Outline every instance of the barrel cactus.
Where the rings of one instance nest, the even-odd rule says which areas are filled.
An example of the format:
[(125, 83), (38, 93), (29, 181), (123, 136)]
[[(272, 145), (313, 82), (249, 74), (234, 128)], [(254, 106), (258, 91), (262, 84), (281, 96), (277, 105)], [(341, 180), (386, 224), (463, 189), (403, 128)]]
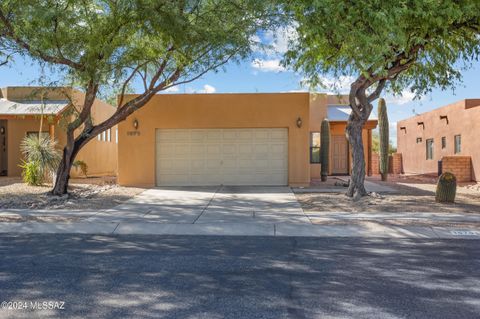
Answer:
[(388, 162), (389, 158), (389, 125), (385, 99), (381, 98), (378, 105), (378, 114), (379, 136), (379, 169), (381, 176), (382, 182), (387, 180), (389, 164)]
[(321, 138), (320, 151), (321, 173), (321, 179), (322, 181), (326, 181), (329, 170), (329, 157), (330, 135), (330, 125), (328, 120), (324, 119), (321, 124)]
[(453, 203), (455, 199), (457, 183), (456, 178), (453, 174), (449, 172), (445, 172), (439, 177), (436, 190), (436, 196), (435, 198), (436, 202), (447, 203)]

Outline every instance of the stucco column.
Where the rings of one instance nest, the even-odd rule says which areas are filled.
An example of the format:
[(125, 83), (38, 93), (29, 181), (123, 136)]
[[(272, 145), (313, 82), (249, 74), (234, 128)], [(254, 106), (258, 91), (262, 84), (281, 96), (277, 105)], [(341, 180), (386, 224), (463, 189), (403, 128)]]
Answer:
[(55, 138), (55, 128), (54, 124), (49, 124), (49, 133), (51, 140), (54, 140)]

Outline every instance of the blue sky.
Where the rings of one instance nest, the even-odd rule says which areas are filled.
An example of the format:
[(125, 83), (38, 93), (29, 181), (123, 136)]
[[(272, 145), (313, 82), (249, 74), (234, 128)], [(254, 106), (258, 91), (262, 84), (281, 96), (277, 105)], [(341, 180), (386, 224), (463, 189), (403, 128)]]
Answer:
[[(224, 71), (208, 74), (195, 82), (174, 89), (169, 93), (225, 93), (248, 92), (286, 92), (304, 90), (301, 85), (302, 76), (285, 69), (279, 65), (281, 55), (287, 48), (286, 39), (279, 39), (270, 34), (266, 34), (257, 40), (271, 44), (273, 48), (269, 51), (256, 52), (255, 57), (238, 64), (234, 63), (227, 64)], [(463, 83), (459, 83), (455, 90), (442, 91), (435, 88), (432, 93), (419, 100), (413, 100), (413, 95), (407, 92), (402, 96), (385, 95), (391, 126), (391, 140), (396, 145), (396, 121), (410, 117), (415, 113), (422, 113), (465, 98), (480, 98), (480, 62), (476, 62), (468, 71), (463, 72)], [(17, 58), (10, 66), (0, 68), (0, 87), (22, 85), (34, 85), (40, 71), (39, 67), (21, 58)], [(338, 90), (347, 94), (350, 79), (340, 79)], [(321, 91), (329, 92), (328, 88)], [(327, 78), (327, 82), (333, 80)]]

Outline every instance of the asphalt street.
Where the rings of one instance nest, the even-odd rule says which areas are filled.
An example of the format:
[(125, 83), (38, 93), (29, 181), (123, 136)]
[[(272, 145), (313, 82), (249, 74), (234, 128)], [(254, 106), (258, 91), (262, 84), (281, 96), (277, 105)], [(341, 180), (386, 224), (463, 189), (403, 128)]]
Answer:
[(480, 318), (480, 240), (448, 239), (322, 238), (161, 236), (117, 235), (111, 236), (93, 235), (36, 234), (7, 235), (0, 236), (0, 301), (5, 301), (7, 309), (0, 309), (0, 318), (298, 318)]

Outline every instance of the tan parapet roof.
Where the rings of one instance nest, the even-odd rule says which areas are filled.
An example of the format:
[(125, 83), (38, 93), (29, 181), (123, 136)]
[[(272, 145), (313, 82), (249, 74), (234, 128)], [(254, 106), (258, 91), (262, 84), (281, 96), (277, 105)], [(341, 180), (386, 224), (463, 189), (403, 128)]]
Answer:
[(43, 114), (48, 115), (56, 115), (66, 108), (70, 103), (69, 101), (65, 100), (49, 100), (43, 101), (28, 100), (19, 102), (17, 101), (11, 101), (6, 99), (0, 98), (0, 115), (39, 115)]

